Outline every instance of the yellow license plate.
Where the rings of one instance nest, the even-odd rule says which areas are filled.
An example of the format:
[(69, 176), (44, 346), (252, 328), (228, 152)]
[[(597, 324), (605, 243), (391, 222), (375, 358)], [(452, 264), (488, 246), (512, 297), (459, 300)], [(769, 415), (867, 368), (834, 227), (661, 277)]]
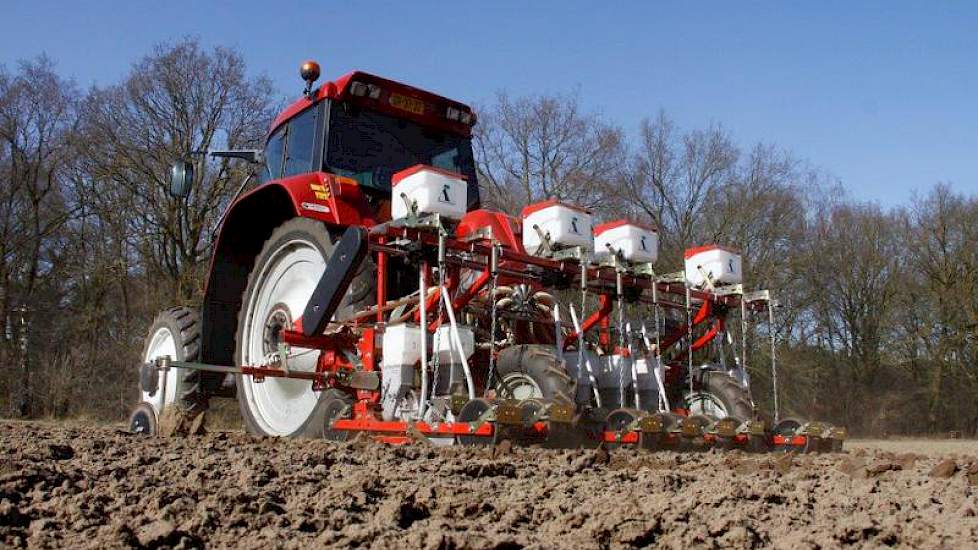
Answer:
[(425, 111), (425, 105), (423, 101), (413, 98), (398, 94), (391, 94), (389, 101), (392, 106), (419, 115), (423, 115)]

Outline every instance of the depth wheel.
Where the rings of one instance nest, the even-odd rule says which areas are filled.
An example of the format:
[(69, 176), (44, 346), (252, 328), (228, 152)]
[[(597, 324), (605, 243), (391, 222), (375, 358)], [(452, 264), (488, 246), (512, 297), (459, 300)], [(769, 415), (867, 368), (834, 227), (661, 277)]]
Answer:
[[(605, 426), (607, 431), (615, 432), (620, 437), (624, 435), (633, 429), (636, 422), (643, 416), (643, 412), (633, 409), (621, 408), (613, 410), (609, 413), (606, 419)], [(607, 444), (612, 448), (619, 448), (623, 446), (622, 443), (616, 443)]]
[(156, 410), (149, 403), (141, 402), (134, 409), (129, 418), (129, 432), (136, 435), (153, 436), (158, 435), (158, 422)]
[[(456, 418), (458, 422), (469, 423), (475, 422), (481, 419), (493, 406), (488, 400), (477, 398), (467, 402), (460, 410)], [(496, 431), (495, 428), (491, 437), (472, 435), (457, 435), (456, 440), (459, 444), (469, 446), (490, 446), (495, 444), (496, 440)]]
[(332, 428), (333, 423), (337, 420), (348, 418), (351, 416), (351, 412), (354, 401), (352, 397), (343, 391), (333, 389), (322, 391), (322, 398), (323, 424), (322, 437), (327, 440), (340, 442), (349, 440), (352, 432), (345, 430), (337, 430)]
[[(772, 430), (772, 436), (780, 436), (789, 440), (794, 437), (803, 424), (800, 420), (792, 418), (786, 418), (777, 423)], [(776, 444), (772, 447), (779, 452), (788, 452), (795, 449), (793, 445), (783, 443), (781, 444)], [(806, 437), (806, 449), (809, 445), (811, 440)]]

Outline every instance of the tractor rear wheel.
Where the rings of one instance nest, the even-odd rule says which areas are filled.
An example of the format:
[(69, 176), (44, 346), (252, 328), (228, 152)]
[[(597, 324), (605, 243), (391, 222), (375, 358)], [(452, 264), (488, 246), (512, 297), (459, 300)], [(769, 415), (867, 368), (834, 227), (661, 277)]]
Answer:
[(497, 398), (521, 400), (530, 399), (541, 399), (547, 401), (560, 401), (566, 403), (574, 403), (575, 383), (567, 371), (564, 363), (554, 346), (531, 344), (510, 346), (501, 351), (497, 360), (495, 378), (494, 382)]
[[(334, 238), (323, 223), (305, 218), (294, 218), (282, 224), (271, 234), (256, 259), (242, 298), (236, 342), (236, 361), (238, 365), (265, 365), (278, 348), (280, 331), (294, 328), (320, 279), (334, 250)], [(243, 419), (249, 432), (260, 435), (322, 437), (329, 392), (314, 392), (309, 381), (269, 377), (257, 382), (253, 376), (236, 375), (237, 395)], [(362, 264), (336, 314), (340, 319), (366, 307), (373, 297), (376, 277), (368, 258)], [(312, 372), (316, 369), (319, 353), (315, 350), (292, 348), (288, 360), (290, 370)]]
[[(151, 393), (141, 389), (141, 403), (133, 413), (129, 428), (136, 433), (156, 434), (156, 419), (161, 416), (165, 408), (177, 405), (192, 418), (207, 409), (207, 396), (201, 385), (201, 372), (172, 367), (164, 373), (160, 370), (156, 391)], [(201, 329), (199, 315), (196, 310), (184, 307), (173, 307), (162, 312), (156, 317), (148, 332), (143, 351), (143, 364), (167, 355), (174, 361), (194, 362), (199, 360)], [(148, 405), (154, 411), (153, 422), (146, 422), (150, 415), (144, 405)]]
[(724, 372), (714, 371), (708, 371), (703, 374), (700, 388), (694, 392), (685, 394), (685, 403), (690, 415), (707, 415), (716, 418), (731, 416), (743, 419), (749, 419), (754, 417), (753, 409), (749, 395), (743, 385), (734, 378)]

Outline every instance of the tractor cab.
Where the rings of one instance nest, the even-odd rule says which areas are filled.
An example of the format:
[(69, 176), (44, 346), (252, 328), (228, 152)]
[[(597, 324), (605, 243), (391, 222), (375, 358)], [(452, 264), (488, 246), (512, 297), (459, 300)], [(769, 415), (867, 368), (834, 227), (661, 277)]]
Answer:
[(265, 145), (260, 179), (263, 183), (308, 173), (322, 172), (356, 185), (372, 205), (378, 207), (380, 202), (390, 197), (393, 174), (417, 165), (425, 165), (461, 175), (468, 184), (468, 209), (478, 208), (479, 198), (471, 140), (471, 130), (476, 118), (468, 106), (422, 90), (362, 72), (354, 72), (312, 90), (309, 78), (306, 95), (288, 107), (275, 119)]

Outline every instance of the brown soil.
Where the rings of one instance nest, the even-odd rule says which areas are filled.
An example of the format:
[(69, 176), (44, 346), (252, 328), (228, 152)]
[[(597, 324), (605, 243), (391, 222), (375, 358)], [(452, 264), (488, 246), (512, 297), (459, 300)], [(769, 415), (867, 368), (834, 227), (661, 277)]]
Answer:
[(0, 546), (61, 547), (307, 547), (320, 546), (517, 548), (522, 546), (576, 548), (638, 546), (778, 547), (796, 549), (846, 545), (938, 547), (974, 547), (978, 542), (978, 516), (974, 483), (978, 483), (978, 456), (937, 454), (928, 456), (862, 448), (846, 454), (793, 456), (749, 455), (738, 452), (693, 454), (511, 449), (434, 448), (429, 446), (391, 447), (360, 441), (338, 444), (319, 441), (258, 439), (231, 432), (175, 439), (133, 437), (115, 428), (64, 427), (49, 424), (0, 422)]

